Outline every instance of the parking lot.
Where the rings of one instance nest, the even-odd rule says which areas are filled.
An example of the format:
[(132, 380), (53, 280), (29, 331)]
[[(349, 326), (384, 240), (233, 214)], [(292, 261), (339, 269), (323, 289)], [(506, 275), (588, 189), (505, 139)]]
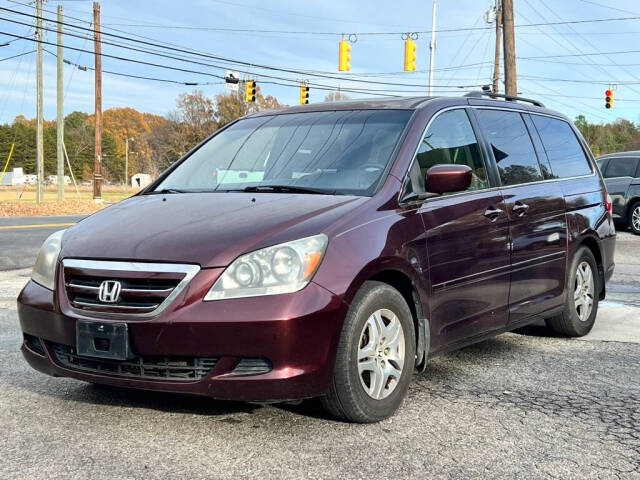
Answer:
[[(28, 368), (19, 351), (21, 337), (17, 323), (15, 299), (30, 273), (22, 262), (17, 270), (3, 265), (0, 279), (0, 478), (385, 478), (640, 478), (640, 238), (623, 231), (619, 236), (616, 257), (617, 269), (592, 334), (576, 341), (553, 337), (542, 326), (533, 326), (431, 360), (425, 373), (416, 375), (404, 405), (393, 418), (374, 425), (345, 424), (326, 419), (312, 400), (299, 405), (264, 406), (96, 386), (74, 380), (47, 377)], [(25, 229), (23, 238), (46, 237), (46, 227)], [(17, 250), (30, 248), (27, 243), (3, 246)]]

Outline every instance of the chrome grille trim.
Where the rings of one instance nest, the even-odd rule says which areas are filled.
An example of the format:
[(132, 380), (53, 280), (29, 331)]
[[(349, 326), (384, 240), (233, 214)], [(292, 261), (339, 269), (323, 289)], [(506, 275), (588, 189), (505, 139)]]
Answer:
[[(90, 260), (67, 258), (62, 261), (63, 281), (70, 308), (76, 313), (87, 316), (98, 316), (103, 318), (128, 316), (126, 317), (149, 318), (158, 315), (180, 294), (200, 270), (200, 266), (192, 264), (150, 263), (142, 262), (133, 262)], [(150, 310), (151, 305), (130, 308), (125, 305), (109, 304), (104, 304), (104, 307), (98, 302), (72, 302), (68, 294), (67, 288), (80, 289), (84, 287), (87, 292), (97, 292), (100, 287), (86, 286), (81, 284), (67, 285), (64, 277), (66, 268), (75, 268), (84, 270), (105, 271), (113, 271), (115, 276), (118, 272), (125, 273), (129, 272), (142, 273), (181, 273), (185, 275), (173, 289), (158, 289), (148, 288), (140, 289), (132, 288), (122, 289), (124, 293), (142, 294), (146, 293), (162, 296), (168, 293), (163, 301)], [(125, 313), (102, 311), (102, 308), (119, 308), (126, 310), (132, 310)], [(78, 305), (85, 303), (87, 308), (95, 308), (95, 310), (89, 310), (75, 307), (74, 303)]]

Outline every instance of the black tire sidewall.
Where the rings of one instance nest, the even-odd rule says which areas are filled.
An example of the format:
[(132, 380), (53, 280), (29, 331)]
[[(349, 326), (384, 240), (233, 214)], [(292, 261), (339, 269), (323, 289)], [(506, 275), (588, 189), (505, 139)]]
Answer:
[[(567, 312), (571, 325), (579, 336), (587, 334), (592, 328), (596, 318), (598, 309), (600, 286), (600, 279), (596, 261), (592, 252), (587, 247), (581, 247), (575, 254), (568, 273), (567, 296)], [(594, 296), (592, 310), (587, 321), (581, 321), (576, 311), (574, 297), (575, 284), (578, 266), (585, 260), (591, 268), (594, 281)]]
[[(336, 362), (337, 374), (344, 375), (344, 381), (349, 387), (346, 392), (340, 393), (350, 395), (349, 402), (366, 416), (368, 421), (377, 421), (388, 417), (400, 406), (408, 388), (414, 370), (415, 348), (415, 337), (414, 326), (411, 312), (404, 298), (399, 292), (388, 285), (376, 282), (367, 282), (360, 297), (352, 304), (344, 324), (341, 340), (348, 342), (343, 351), (343, 357)], [(378, 400), (371, 398), (361, 385), (357, 359), (360, 337), (366, 321), (378, 309), (388, 309), (395, 313), (402, 325), (405, 341), (405, 359), (403, 369), (399, 383), (388, 397)]]

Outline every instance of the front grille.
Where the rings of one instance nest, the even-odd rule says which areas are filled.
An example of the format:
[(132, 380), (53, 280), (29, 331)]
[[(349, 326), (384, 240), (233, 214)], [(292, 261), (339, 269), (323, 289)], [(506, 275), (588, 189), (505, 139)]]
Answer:
[(143, 379), (174, 381), (197, 381), (207, 376), (215, 366), (218, 358), (182, 357), (162, 357), (156, 356), (138, 357), (131, 360), (121, 361), (91, 357), (78, 356), (74, 347), (58, 344), (52, 344), (56, 358), (61, 364), (70, 369), (104, 375)]
[[(96, 261), (65, 259), (63, 263), (63, 277), (67, 298), (71, 307), (84, 312), (105, 314), (122, 314), (144, 316), (157, 314), (163, 308), (182, 290), (200, 268), (194, 265), (186, 265)], [(106, 281), (112, 286), (117, 282), (119, 292), (116, 298), (105, 299), (100, 297), (101, 285)]]

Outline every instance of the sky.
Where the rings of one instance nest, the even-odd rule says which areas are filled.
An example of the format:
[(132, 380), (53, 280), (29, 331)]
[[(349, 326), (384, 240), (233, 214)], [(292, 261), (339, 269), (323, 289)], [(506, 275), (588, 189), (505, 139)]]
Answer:
[[(130, 106), (142, 111), (166, 116), (174, 108), (178, 94), (200, 88), (208, 97), (227, 91), (221, 79), (227, 69), (255, 79), (265, 95), (275, 95), (282, 104), (297, 104), (299, 97), (298, 81), (310, 82), (310, 103), (322, 101), (328, 92), (320, 90), (321, 86), (370, 90), (362, 93), (346, 93), (354, 99), (388, 94), (414, 96), (427, 94), (432, 1), (262, 0), (103, 0), (100, 7), (104, 42), (129, 42), (106, 33), (197, 52), (188, 62), (103, 44), (104, 54), (168, 66), (164, 68), (104, 57), (102, 70), (182, 82), (182, 85), (103, 73), (103, 108)], [(591, 123), (610, 122), (622, 117), (640, 124), (640, 2), (633, 0), (514, 0), (515, 9), (518, 91), (522, 96), (534, 98), (572, 118), (584, 114)], [(486, 13), (494, 0), (437, 0), (434, 90), (437, 95), (459, 95), (491, 83), (495, 40), (494, 24), (487, 24)], [(0, 59), (0, 123), (10, 122), (20, 113), (29, 118), (36, 117), (36, 58), (34, 42), (5, 34), (33, 37), (33, 17), (16, 14), (15, 10), (34, 16), (34, 3), (27, 0), (0, 0), (0, 17)], [(64, 115), (77, 111), (94, 112), (93, 72), (64, 64)], [(92, 2), (85, 0), (46, 0), (43, 17), (54, 19), (57, 5), (64, 5), (65, 21), (88, 29), (92, 20)], [(43, 73), (45, 120), (56, 118), (56, 45), (45, 45)], [(417, 71), (403, 72), (404, 33), (417, 32)], [(351, 72), (337, 72), (338, 43), (342, 34), (352, 39)], [(94, 48), (88, 31), (64, 27), (77, 37), (65, 36), (65, 46), (90, 51)], [(93, 54), (65, 48), (64, 58), (73, 64), (93, 68)], [(153, 49), (167, 56), (185, 58), (188, 54), (148, 45), (131, 43), (135, 48)], [(604, 91), (614, 84), (614, 109), (605, 110)], [(524, 25), (558, 22), (630, 18), (624, 20), (529, 26)], [(56, 33), (45, 31), (45, 42), (56, 43)], [(57, 24), (45, 21), (45, 27), (55, 30)], [(263, 69), (258, 66), (275, 67), (286, 71)], [(183, 82), (197, 82), (202, 85), (188, 86)], [(454, 31), (465, 27), (475, 30)]]

